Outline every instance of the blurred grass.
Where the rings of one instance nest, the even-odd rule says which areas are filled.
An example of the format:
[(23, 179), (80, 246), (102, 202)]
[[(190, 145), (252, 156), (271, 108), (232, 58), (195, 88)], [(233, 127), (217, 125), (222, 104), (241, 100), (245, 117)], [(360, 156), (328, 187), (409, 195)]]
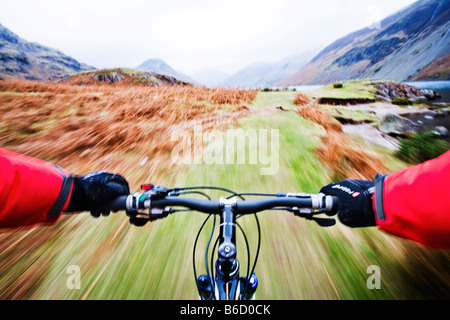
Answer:
[[(63, 217), (55, 226), (0, 234), (0, 298), (43, 299), (197, 299), (192, 267), (192, 249), (196, 234), (206, 216), (198, 213), (181, 213), (139, 228), (130, 226), (123, 212), (95, 219), (87, 213)], [(426, 249), (412, 243), (385, 234), (375, 229), (349, 229), (338, 222), (335, 227), (322, 229), (314, 223), (297, 218), (290, 213), (269, 211), (257, 214), (261, 223), (262, 239), (261, 250), (256, 272), (260, 283), (256, 299), (400, 299), (449, 298), (449, 282), (448, 253)], [(130, 181), (135, 192), (140, 183), (149, 182), (171, 186), (211, 185), (224, 187), (240, 192), (304, 192), (317, 193), (322, 186), (330, 182), (332, 174), (326, 170), (313, 152), (326, 132), (321, 126), (302, 118), (295, 112), (274, 111), (263, 113), (256, 112), (240, 119), (238, 124), (227, 126), (245, 129), (279, 129), (280, 143), (278, 172), (271, 176), (260, 175), (260, 165), (242, 164), (227, 165), (211, 164), (176, 165), (162, 172), (154, 169), (151, 162), (144, 166), (139, 166), (142, 155), (129, 152), (116, 155), (118, 161), (128, 161), (122, 172)], [(295, 108), (293, 104), (295, 93), (283, 92), (259, 93), (249, 108), (254, 111), (278, 105)], [(243, 227), (249, 240), (253, 259), (255, 254), (257, 234), (254, 218), (249, 216), (237, 220)], [(369, 290), (366, 285), (367, 269), (371, 265), (379, 265), (381, 272), (381, 290)], [(81, 290), (67, 289), (67, 267), (75, 264), (81, 269)], [(212, 226), (209, 222), (199, 242), (196, 259), (199, 274), (204, 272), (203, 251)], [(372, 148), (394, 171), (405, 165), (395, 160), (383, 148)], [(243, 275), (247, 267), (245, 247), (242, 236), (238, 234), (238, 252)], [(36, 239), (33, 247), (27, 247), (27, 238)], [(211, 196), (216, 198), (222, 194), (211, 192)]]
[(400, 147), (396, 154), (398, 158), (410, 163), (414, 164), (418, 164), (438, 157), (449, 150), (450, 150), (450, 144), (443, 140), (439, 138), (437, 134), (430, 130), (413, 135), (408, 138), (404, 139), (400, 139)]
[(380, 120), (376, 115), (361, 111), (357, 110), (351, 110), (344, 107), (339, 107), (328, 105), (319, 105), (320, 109), (330, 113), (334, 118), (339, 119), (343, 123), (362, 123), (379, 122)]

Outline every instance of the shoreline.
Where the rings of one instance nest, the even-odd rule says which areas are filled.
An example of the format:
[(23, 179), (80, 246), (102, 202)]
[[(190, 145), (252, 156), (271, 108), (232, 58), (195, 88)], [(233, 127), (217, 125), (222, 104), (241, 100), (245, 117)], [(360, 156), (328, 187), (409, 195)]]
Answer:
[[(381, 131), (372, 123), (358, 123), (354, 124), (344, 124), (342, 127), (343, 133), (350, 134), (362, 137), (367, 142), (379, 146), (388, 148), (390, 150), (394, 151), (398, 150), (400, 143), (398, 138), (389, 135)], [(340, 107), (350, 110), (363, 112), (376, 115), (382, 122), (387, 114), (395, 114), (401, 116), (411, 114), (418, 114), (431, 112), (434, 111), (426, 107), (415, 105), (403, 107), (385, 102), (377, 102), (373, 103), (345, 106)]]

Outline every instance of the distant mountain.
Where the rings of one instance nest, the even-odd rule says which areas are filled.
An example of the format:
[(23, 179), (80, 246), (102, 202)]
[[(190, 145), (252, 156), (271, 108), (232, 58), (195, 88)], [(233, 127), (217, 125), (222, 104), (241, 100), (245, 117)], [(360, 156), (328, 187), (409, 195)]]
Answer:
[(214, 69), (207, 69), (207, 68), (199, 71), (191, 75), (192, 78), (199, 84), (210, 88), (214, 88), (220, 86), (224, 81), (230, 77), (230, 74), (225, 73)]
[(34, 42), (30, 42), (21, 38), (2, 25), (0, 23), (0, 79), (24, 79), (45, 81), (57, 79), (79, 72), (89, 70), (93, 70), (94, 68), (79, 62), (59, 51), (39, 44)]
[(225, 81), (221, 83), (222, 86), (233, 87), (239, 87), (254, 88), (260, 86), (265, 86), (271, 80), (267, 81), (267, 75), (273, 72), (275, 68), (271, 64), (262, 62), (257, 62), (245, 67), (229, 77)]
[[(401, 81), (407, 80), (422, 69), (445, 56), (450, 52), (450, 0), (420, 0), (381, 21), (379, 29), (365, 28), (350, 34), (336, 41), (327, 47), (297, 73), (278, 82), (276, 85), (325, 84), (340, 80), (361, 79), (368, 78)], [(448, 80), (448, 73), (443, 76)]]
[(163, 74), (174, 77), (177, 79), (185, 82), (194, 83), (194, 80), (192, 79), (188, 76), (175, 70), (169, 65), (167, 63), (160, 59), (148, 59), (138, 66), (135, 69), (143, 71), (150, 71), (159, 74)]
[(305, 64), (307, 64), (317, 51), (311, 51), (311, 50), (301, 54), (287, 57), (277, 62), (273, 63), (258, 62), (245, 67), (237, 72), (221, 83), (222, 86), (235, 87), (258, 88), (271, 86), (279, 81), (292, 75), (299, 71)]

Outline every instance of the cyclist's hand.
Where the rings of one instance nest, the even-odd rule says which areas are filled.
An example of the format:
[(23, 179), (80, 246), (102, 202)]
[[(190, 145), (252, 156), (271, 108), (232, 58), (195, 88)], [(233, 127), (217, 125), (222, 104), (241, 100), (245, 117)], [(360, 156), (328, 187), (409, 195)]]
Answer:
[(102, 171), (101, 171), (88, 174), (84, 176), (74, 178), (74, 181), (72, 193), (66, 212), (91, 211), (91, 213), (94, 217), (98, 217), (102, 214), (107, 215), (111, 212), (101, 212), (96, 209), (101, 207), (122, 195), (128, 195), (130, 192), (128, 183), (125, 178), (120, 175)]
[(350, 227), (363, 227), (376, 226), (374, 211), (372, 205), (372, 193), (369, 189), (374, 187), (375, 183), (372, 181), (350, 180), (351, 179), (330, 184), (322, 188), (320, 192), (328, 195), (337, 196), (339, 200), (338, 203), (338, 208), (337, 212), (339, 220), (344, 224)]

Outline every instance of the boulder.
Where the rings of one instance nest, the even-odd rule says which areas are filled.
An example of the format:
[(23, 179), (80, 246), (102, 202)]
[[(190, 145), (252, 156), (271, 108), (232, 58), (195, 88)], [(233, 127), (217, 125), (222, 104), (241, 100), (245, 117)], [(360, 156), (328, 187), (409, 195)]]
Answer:
[(443, 137), (447, 137), (449, 136), (449, 132), (448, 129), (442, 126), (437, 126), (434, 128), (434, 132), (439, 136)]
[(422, 92), (426, 98), (426, 99), (431, 100), (435, 100), (439, 98), (440, 98), (440, 96), (436, 91), (432, 90), (422, 90)]
[(383, 120), (378, 126), (378, 129), (382, 132), (388, 134), (392, 136), (408, 136), (412, 134), (416, 134), (419, 130), (419, 126), (415, 122), (404, 117), (400, 116), (396, 114), (387, 114)]

